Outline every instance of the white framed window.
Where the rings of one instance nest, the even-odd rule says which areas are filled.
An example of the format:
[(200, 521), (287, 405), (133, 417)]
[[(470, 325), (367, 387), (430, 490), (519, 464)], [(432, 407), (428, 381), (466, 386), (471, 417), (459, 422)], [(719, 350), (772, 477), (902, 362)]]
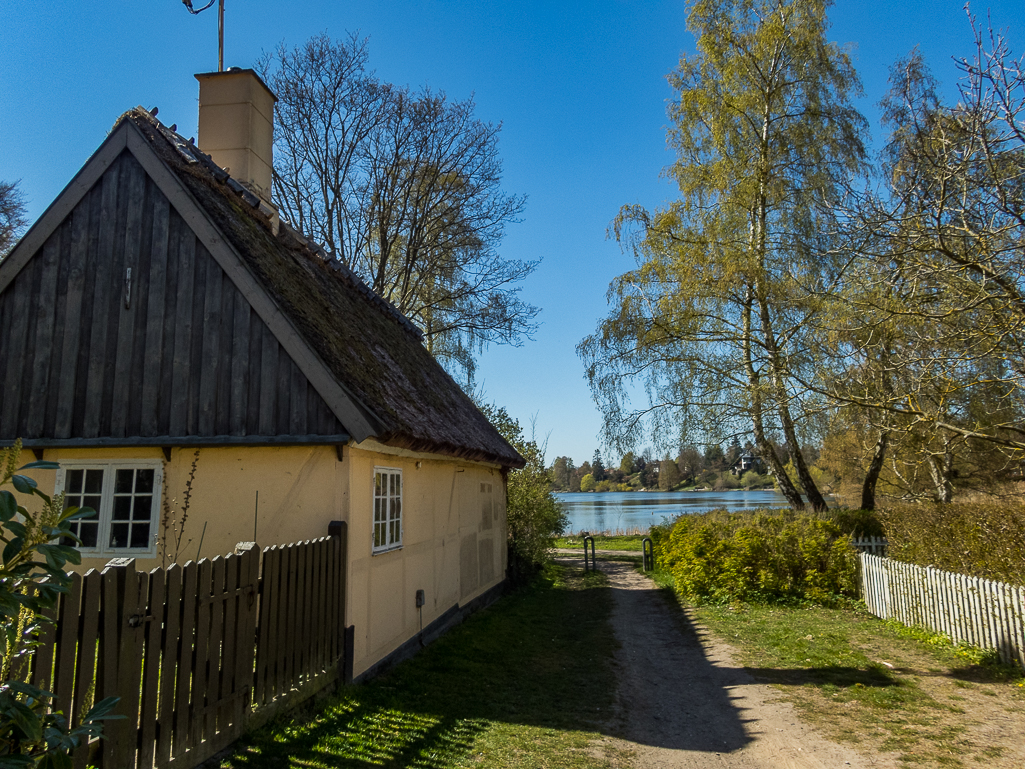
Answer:
[(378, 553), (402, 547), (402, 469), (379, 467), (374, 467), (374, 516), (372, 552)]
[(155, 556), (163, 467), (159, 460), (120, 460), (116, 461), (85, 461), (62, 463), (58, 473), (55, 492), (65, 494), (65, 506), (90, 507), (96, 512), (89, 517), (72, 522), (71, 530), (81, 539), (80, 550), (84, 556)]

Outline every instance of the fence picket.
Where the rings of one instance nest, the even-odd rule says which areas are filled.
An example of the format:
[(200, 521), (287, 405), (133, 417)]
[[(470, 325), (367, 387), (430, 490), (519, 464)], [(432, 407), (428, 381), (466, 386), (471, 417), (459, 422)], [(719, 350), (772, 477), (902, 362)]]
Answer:
[(196, 643), (195, 639), (196, 609), (199, 586), (199, 564), (189, 561), (183, 569), (183, 605), (181, 618), (180, 651), (177, 669), (175, 721), (175, 735), (172, 752), (174, 756), (186, 753), (192, 744), (192, 721), (198, 695), (192, 687), (192, 677), (196, 664)]
[(947, 572), (931, 567), (920, 567), (862, 552), (860, 556), (863, 593), (866, 605), (871, 613), (882, 618), (894, 617), (905, 624), (919, 624), (936, 632), (946, 633), (954, 643), (968, 643), (975, 646), (997, 650), (1003, 662), (1016, 662), (1025, 668), (1025, 588), (975, 577)]
[(225, 560), (224, 590), (227, 596), (224, 607), (220, 677), (220, 688), (222, 704), (217, 713), (217, 729), (221, 732), (233, 730), (239, 723), (236, 707), (236, 701), (239, 696), (239, 686), (236, 680), (236, 653), (238, 649), (237, 624), (239, 609), (239, 598), (238, 594), (240, 558), (236, 555), (230, 555)]
[(176, 708), (176, 675), (181, 656), (182, 568), (174, 564), (165, 571), (166, 600), (162, 612), (163, 623), (161, 668), (159, 689), (157, 739), (155, 754), (155, 762), (157, 766), (165, 766), (170, 760)]
[[(68, 715), (72, 717), (72, 723), (79, 724), (82, 717), (92, 707), (95, 698), (91, 693), (92, 688), (85, 683), (96, 681), (96, 668), (99, 637), (101, 599), (103, 580), (101, 573), (90, 569), (81, 580), (82, 599), (80, 607), (79, 635), (77, 666), (72, 662), (70, 667), (77, 667), (76, 676), (80, 682), (74, 692), (74, 705)], [(83, 745), (74, 751), (73, 762), (76, 769), (85, 769), (88, 763), (89, 745)], [(59, 657), (57, 661), (58, 666), (64, 663)]]
[(209, 603), (209, 615), (210, 621), (207, 645), (207, 664), (206, 699), (204, 706), (205, 723), (204, 730), (204, 740), (212, 740), (217, 733), (217, 707), (222, 695), (222, 666), (224, 619), (227, 601), (225, 586), (226, 559), (219, 556), (213, 559), (210, 566), (212, 580)]
[(79, 631), (80, 604), (82, 592), (82, 577), (74, 575), (70, 589), (60, 598), (58, 619), (55, 680), (53, 692), (55, 696), (55, 708), (68, 714), (72, 713), (75, 674), (76, 670), (75, 657)]
[(271, 669), (273, 665), (273, 651), (276, 644), (276, 630), (273, 626), (273, 619), (276, 609), (276, 589), (278, 570), (278, 552), (276, 547), (270, 547), (263, 552), (263, 560), (259, 601), (258, 642), (254, 688), (253, 707), (258, 708), (263, 705), (273, 688)]
[(161, 660), (162, 632), (161, 624), (162, 610), (166, 603), (165, 585), (166, 571), (158, 568), (151, 571), (149, 575), (149, 591), (146, 597), (144, 628), (144, 644), (142, 684), (140, 699), (140, 724), (139, 729), (141, 733), (137, 763), (138, 769), (150, 769), (153, 763), (158, 721), (158, 705), (159, 677)]

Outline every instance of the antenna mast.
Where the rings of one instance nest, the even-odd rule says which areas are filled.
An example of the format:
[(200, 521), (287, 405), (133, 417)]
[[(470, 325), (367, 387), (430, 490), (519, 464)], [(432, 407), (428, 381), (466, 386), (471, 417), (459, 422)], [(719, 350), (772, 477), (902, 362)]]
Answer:
[(223, 56), (224, 34), (224, 0), (209, 0), (206, 5), (198, 9), (193, 8), (192, 0), (181, 0), (191, 15), (197, 15), (213, 6), (214, 2), (218, 2), (218, 71), (223, 73), (224, 69)]

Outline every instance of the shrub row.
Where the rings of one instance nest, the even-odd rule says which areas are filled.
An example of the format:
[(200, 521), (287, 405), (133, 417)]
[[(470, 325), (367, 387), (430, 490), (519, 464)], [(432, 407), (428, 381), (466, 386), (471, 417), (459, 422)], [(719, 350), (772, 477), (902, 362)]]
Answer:
[(732, 601), (782, 603), (805, 601), (828, 604), (857, 595), (856, 554), (850, 543), (849, 532), (829, 518), (783, 510), (762, 510), (730, 513), (721, 510), (707, 513), (681, 516), (669, 525), (653, 528), (652, 535), (657, 567), (672, 574), (677, 592), (688, 598), (710, 603), (720, 603)]
[(890, 506), (878, 511), (888, 539), (888, 555), (895, 559), (923, 566), (931, 566), (949, 571), (1025, 586), (1025, 504), (1018, 502), (999, 503), (921, 504)]

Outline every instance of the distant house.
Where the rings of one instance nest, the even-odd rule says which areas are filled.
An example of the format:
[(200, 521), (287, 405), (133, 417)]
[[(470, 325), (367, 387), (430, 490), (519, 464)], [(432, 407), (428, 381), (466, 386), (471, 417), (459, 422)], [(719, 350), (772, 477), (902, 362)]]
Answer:
[(347, 624), (355, 625), (354, 673), (358, 676), (414, 640), (422, 626), (443, 625), (470, 605), (489, 600), (503, 584), (506, 566), (505, 473), (524, 462), (424, 347), (420, 331), (351, 273), (282, 222), (269, 196), (274, 96), (251, 69), (197, 76), (200, 82), (199, 149), (139, 107), (122, 115), (100, 147), (0, 266), (0, 444), (16, 440), (62, 468), (39, 483), (99, 512), (77, 524), (87, 568), (117, 556), (133, 556), (146, 570), (169, 558), (167, 514), (182, 505), (196, 448), (200, 451), (180, 560), (219, 555), (248, 539), (264, 546), (325, 536), (332, 520), (348, 521)]
[(764, 463), (761, 458), (756, 456), (749, 451), (745, 451), (741, 456), (736, 459), (729, 469), (734, 476), (741, 476), (746, 472), (753, 470), (758, 473), (764, 473)]

